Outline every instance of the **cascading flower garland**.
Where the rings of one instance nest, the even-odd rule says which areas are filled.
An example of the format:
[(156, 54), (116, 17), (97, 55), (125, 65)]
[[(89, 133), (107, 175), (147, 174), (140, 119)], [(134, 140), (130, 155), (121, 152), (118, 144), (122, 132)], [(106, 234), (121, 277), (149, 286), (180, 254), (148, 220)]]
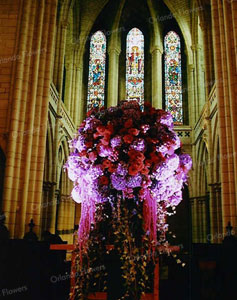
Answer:
[[(166, 218), (182, 200), (182, 188), (187, 179), (187, 174), (191, 167), (192, 163), (190, 156), (181, 152), (179, 139), (173, 128), (172, 116), (163, 110), (154, 108), (149, 104), (145, 104), (143, 112), (136, 101), (123, 101), (116, 107), (111, 107), (107, 109), (95, 109), (90, 111), (78, 130), (78, 134), (71, 142), (72, 151), (66, 164), (69, 178), (75, 183), (72, 192), (72, 197), (76, 202), (81, 203), (81, 216), (78, 235), (79, 250), (81, 257), (89, 250), (91, 233), (98, 223), (98, 219), (103, 218), (103, 214), (98, 217), (97, 208), (109, 203), (113, 216), (105, 216), (111, 219), (113, 232), (119, 233), (115, 227), (124, 226), (120, 220), (125, 217), (129, 224), (135, 214), (142, 216), (141, 227), (139, 240), (147, 240), (148, 248), (153, 249), (163, 239), (168, 226)], [(128, 230), (134, 246), (138, 246), (135, 234), (128, 223)]]

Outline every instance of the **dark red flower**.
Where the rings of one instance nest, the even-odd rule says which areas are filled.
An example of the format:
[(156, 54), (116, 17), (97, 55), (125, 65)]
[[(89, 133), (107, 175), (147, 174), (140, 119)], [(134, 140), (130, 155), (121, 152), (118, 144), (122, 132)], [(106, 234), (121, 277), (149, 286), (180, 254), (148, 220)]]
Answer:
[(104, 145), (109, 145), (110, 137), (110, 135), (108, 134), (104, 134), (104, 136), (101, 140), (100, 142)]
[(133, 124), (133, 120), (132, 119), (128, 119), (124, 124), (124, 127), (127, 128), (131, 128)]
[(143, 162), (138, 160), (135, 160), (130, 162), (132, 166), (133, 166), (139, 170), (137, 171), (141, 171), (144, 167), (144, 166)]
[(97, 132), (101, 135), (104, 135), (106, 129), (105, 126), (101, 125), (100, 125), (96, 128)]
[(148, 167), (144, 167), (141, 171), (141, 174), (146, 175), (150, 174), (149, 173), (149, 171)]
[(129, 175), (130, 175), (134, 176), (138, 174), (139, 171), (137, 167), (136, 169), (136, 166), (132, 165), (130, 167), (129, 165), (129, 170), (128, 171)]
[(109, 135), (113, 134), (114, 130), (114, 128), (112, 124), (108, 124), (106, 127), (105, 133)]
[(133, 149), (128, 151), (128, 156), (129, 154), (130, 160), (132, 160), (143, 161), (145, 158), (144, 154), (141, 152)]
[(132, 135), (137, 136), (138, 135), (140, 131), (138, 129), (134, 128), (130, 128), (128, 131), (129, 134)]
[(92, 148), (93, 144), (93, 142), (91, 140), (90, 142), (86, 142), (85, 144), (87, 148)]
[(88, 151), (84, 150), (80, 152), (79, 155), (79, 156), (83, 157), (81, 156), (86, 156), (87, 154), (87, 152)]
[(109, 168), (111, 166), (112, 162), (109, 160), (107, 159), (103, 161), (102, 164), (104, 168)]
[(113, 164), (111, 162), (111, 164), (108, 169), (109, 172), (112, 173), (118, 168)]
[(129, 144), (132, 143), (133, 139), (134, 139), (132, 135), (127, 134), (127, 136), (126, 134), (123, 138), (124, 142)]
[(107, 185), (109, 182), (109, 180), (107, 176), (103, 175), (102, 178), (101, 176), (99, 180), (100, 184), (105, 185)]
[(151, 161), (153, 163), (158, 163), (164, 160), (164, 158), (162, 154), (161, 153), (157, 153), (154, 152), (150, 153)]

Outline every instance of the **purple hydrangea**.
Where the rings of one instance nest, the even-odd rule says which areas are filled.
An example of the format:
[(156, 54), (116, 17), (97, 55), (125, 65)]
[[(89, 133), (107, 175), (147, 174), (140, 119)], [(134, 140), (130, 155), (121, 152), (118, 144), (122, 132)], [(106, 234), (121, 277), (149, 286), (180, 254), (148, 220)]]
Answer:
[(113, 188), (115, 188), (117, 190), (125, 190), (126, 186), (126, 180), (124, 176), (121, 176), (117, 174), (112, 173), (110, 177)]
[(142, 176), (139, 174), (138, 174), (134, 176), (129, 176), (127, 180), (127, 187), (132, 188), (140, 187), (142, 183)]
[(132, 144), (131, 144), (130, 148), (131, 148), (138, 151), (144, 151), (146, 146), (145, 147), (145, 143), (144, 139), (140, 138), (137, 139), (136, 138)]
[(126, 176), (128, 172), (128, 169), (126, 165), (119, 163), (116, 171), (117, 174), (122, 176)]
[(113, 148), (117, 147), (121, 145), (122, 140), (120, 136), (117, 136), (113, 137), (110, 141), (111, 147)]

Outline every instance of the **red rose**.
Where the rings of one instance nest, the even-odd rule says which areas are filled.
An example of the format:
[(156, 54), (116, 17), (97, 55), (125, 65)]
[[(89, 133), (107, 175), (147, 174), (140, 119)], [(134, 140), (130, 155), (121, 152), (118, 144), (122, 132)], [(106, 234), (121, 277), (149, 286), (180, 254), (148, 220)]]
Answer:
[(128, 154), (131, 160), (143, 161), (145, 158), (144, 154), (142, 152), (132, 149), (133, 150), (129, 150)]
[(104, 145), (109, 145), (110, 137), (110, 135), (109, 134), (105, 134), (103, 138), (103, 140), (102, 138), (100, 142)]
[(110, 135), (113, 134), (114, 130), (114, 128), (112, 124), (108, 124), (106, 127), (105, 133)]
[(84, 150), (80, 152), (79, 155), (79, 156), (83, 157), (81, 156), (86, 156), (87, 154), (87, 152), (88, 151)]
[(109, 180), (107, 176), (103, 175), (102, 178), (101, 176), (99, 180), (100, 184), (105, 185), (107, 185), (109, 182)]
[(124, 127), (127, 128), (131, 128), (133, 124), (133, 120), (132, 119), (128, 119), (124, 124)]
[(164, 160), (164, 158), (162, 154), (158, 152), (159, 153), (151, 152), (150, 154), (151, 160), (149, 160), (153, 163), (158, 163)]
[(93, 144), (91, 141), (90, 142), (86, 142), (85, 144), (87, 148), (92, 148)]
[(146, 175), (150, 174), (149, 173), (149, 169), (146, 167), (145, 167), (141, 170), (141, 174)]
[(111, 165), (112, 164), (110, 160), (107, 159), (103, 161), (102, 164), (104, 168), (109, 168)]
[(99, 138), (97, 137), (102, 136), (97, 132), (93, 134), (94, 139)]
[(137, 175), (139, 171), (136, 167), (137, 166), (132, 165), (130, 167), (129, 165), (129, 170), (128, 171), (129, 175), (133, 175), (131, 176)]
[(144, 167), (144, 166), (143, 162), (138, 160), (133, 160), (135, 161), (131, 161), (131, 165), (135, 167), (138, 171), (141, 171)]
[(109, 172), (112, 173), (118, 168), (113, 164), (111, 162), (111, 164), (108, 169)]
[(138, 129), (134, 128), (130, 128), (128, 131), (130, 135), (138, 136), (136, 135), (138, 135), (140, 131)]
[(145, 165), (148, 169), (152, 164), (151, 160), (146, 159), (145, 161)]
[(101, 125), (100, 125), (96, 128), (97, 132), (101, 135), (104, 135), (106, 129), (105, 126)]
[(129, 144), (132, 143), (133, 139), (133, 136), (128, 134), (123, 137), (124, 142)]

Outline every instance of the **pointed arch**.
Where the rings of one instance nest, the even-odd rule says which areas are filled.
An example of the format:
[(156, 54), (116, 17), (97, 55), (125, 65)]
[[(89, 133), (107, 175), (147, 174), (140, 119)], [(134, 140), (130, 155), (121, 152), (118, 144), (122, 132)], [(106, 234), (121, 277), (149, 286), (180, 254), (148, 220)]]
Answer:
[(142, 32), (137, 28), (133, 28), (127, 33), (126, 48), (126, 100), (137, 100), (143, 108), (144, 102), (144, 36)]
[(87, 105), (87, 111), (95, 107), (100, 107), (104, 106), (105, 82), (105, 78), (106, 56), (106, 37), (102, 31), (96, 31), (92, 36), (90, 42), (90, 50), (89, 69), (88, 82)]
[(180, 38), (178, 34), (173, 31), (169, 31), (166, 35), (164, 39), (164, 69), (165, 75), (164, 73), (165, 81), (165, 109), (171, 113), (175, 124), (179, 125), (183, 124), (183, 112), (182, 89), (182, 80), (181, 57), (181, 47)]

